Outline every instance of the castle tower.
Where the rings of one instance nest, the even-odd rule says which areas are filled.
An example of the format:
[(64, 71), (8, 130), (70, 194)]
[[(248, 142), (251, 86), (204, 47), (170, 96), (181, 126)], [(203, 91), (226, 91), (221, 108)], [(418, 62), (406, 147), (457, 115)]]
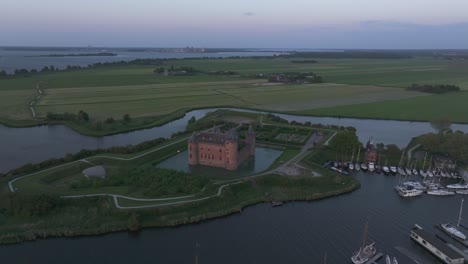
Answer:
[(366, 163), (372, 162), (376, 162), (377, 158), (377, 151), (375, 147), (374, 142), (372, 138), (369, 138), (371, 139), (367, 142), (366, 147), (365, 159)]
[(199, 164), (198, 157), (198, 145), (197, 138), (195, 133), (194, 132), (190, 138), (189, 137), (188, 144), (188, 155), (189, 165), (195, 165)]
[(254, 156), (255, 154), (256, 136), (252, 126), (252, 124), (250, 124), (249, 128), (246, 134), (246, 141), (248, 145), (249, 143), (250, 150), (249, 152), (250, 156)]
[(226, 142), (225, 140), (226, 152), (226, 169), (231, 170), (236, 170), (238, 166), (238, 135), (236, 130), (232, 129), (229, 133)]

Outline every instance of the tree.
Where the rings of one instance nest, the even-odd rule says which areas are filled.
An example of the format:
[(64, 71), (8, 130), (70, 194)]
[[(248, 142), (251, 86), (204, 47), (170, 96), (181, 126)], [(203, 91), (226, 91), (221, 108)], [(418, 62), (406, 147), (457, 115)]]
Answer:
[(439, 132), (441, 131), (445, 131), (450, 129), (451, 125), (451, 121), (447, 118), (443, 117), (444, 118), (436, 118), (431, 121), (431, 125), (435, 130)]
[(115, 122), (114, 118), (110, 117), (106, 119), (105, 122), (105, 123), (110, 124)]
[(132, 213), (129, 218), (127, 223), (127, 227), (129, 231), (136, 231), (140, 230), (141, 226), (140, 219), (140, 215), (136, 212), (132, 212)]
[(89, 121), (89, 117), (88, 113), (87, 113), (84, 111), (80, 110), (78, 114), (78, 119), (81, 120), (85, 120), (83, 121), (87, 122)]
[(196, 122), (196, 120), (195, 116), (193, 116), (188, 120), (188, 124), (192, 124), (192, 123)]
[(131, 120), (131, 118), (129, 114), (128, 113), (124, 115), (123, 118), (124, 122), (129, 123)]
[(336, 154), (339, 155), (351, 155), (352, 151), (357, 149), (360, 145), (358, 138), (354, 132), (347, 131), (345, 130), (341, 130), (343, 131), (338, 131), (336, 135), (334, 136), (330, 142), (330, 147), (335, 150)]
[(5, 72), (7, 71), (2, 70), (1, 72), (0, 70), (0, 78), (6, 77), (9, 75)]

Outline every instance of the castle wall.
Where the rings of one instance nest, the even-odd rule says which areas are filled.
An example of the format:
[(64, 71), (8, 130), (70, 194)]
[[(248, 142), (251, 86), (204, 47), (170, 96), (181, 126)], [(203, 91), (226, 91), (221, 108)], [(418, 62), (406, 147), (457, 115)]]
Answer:
[(188, 160), (189, 165), (195, 165), (199, 164), (198, 157), (198, 145), (197, 143), (189, 142), (188, 147)]
[[(202, 134), (195, 134), (188, 140), (188, 157), (189, 165), (203, 165), (224, 168), (228, 170), (236, 170), (241, 163), (245, 161), (251, 156), (255, 155), (255, 135), (251, 130), (246, 136), (246, 140), (239, 140), (236, 134), (226, 136), (227, 134), (208, 133)], [(238, 142), (244, 143), (245, 147), (238, 151)]]
[(237, 169), (239, 164), (238, 159), (238, 152), (237, 147), (238, 149), (238, 143), (234, 141), (227, 141), (225, 145), (226, 147), (226, 169), (231, 170), (235, 170)]
[(240, 164), (247, 160), (250, 156), (250, 147), (251, 146), (247, 145), (239, 151), (238, 158), (238, 164)]
[(205, 143), (201, 142), (203, 143), (198, 143), (198, 164), (217, 167), (222, 167), (222, 168), (226, 167), (226, 150), (225, 146), (217, 144)]

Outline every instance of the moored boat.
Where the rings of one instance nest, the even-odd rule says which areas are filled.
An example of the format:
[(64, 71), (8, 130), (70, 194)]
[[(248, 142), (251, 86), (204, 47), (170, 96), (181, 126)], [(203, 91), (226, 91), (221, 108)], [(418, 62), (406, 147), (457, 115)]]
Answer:
[(360, 171), (361, 169), (360, 164), (359, 163), (355, 163), (354, 166), (354, 167), (356, 171)]
[(367, 165), (365, 164), (363, 162), (360, 166), (363, 171), (367, 171), (368, 169)]
[(398, 171), (397, 172), (397, 167), (395, 166), (390, 166), (389, 168), (391, 173), (394, 175), (396, 175)]
[(392, 264), (398, 264), (398, 262), (396, 258), (397, 257), (393, 257), (393, 259)]
[(464, 241), (465, 239), (466, 241), (466, 235), (462, 232), (460, 231), (459, 227), (460, 225), (462, 212), (464, 199), (463, 200), (462, 198), (461, 203), (459, 214), (457, 225), (455, 226), (449, 223), (441, 224), (440, 226), (444, 232), (448, 233), (448, 234)]
[(410, 186), (398, 186), (394, 189), (396, 189), (398, 194), (403, 197), (414, 197), (422, 195), (423, 191), (422, 190), (418, 190)]
[(384, 174), (387, 175), (390, 173), (390, 170), (388, 166), (383, 166), (382, 171), (383, 169)]
[(368, 165), (368, 169), (370, 172), (374, 172), (375, 170), (375, 166), (374, 162), (370, 162)]
[(351, 258), (351, 259), (354, 264), (363, 264), (370, 260), (376, 253), (376, 248), (374, 247), (374, 243), (372, 243), (368, 245), (366, 245), (367, 233), (367, 224), (366, 222), (364, 232), (363, 241), (362, 245), (356, 253), (355, 252)]
[(405, 171), (406, 175), (411, 176), (412, 174), (412, 172), (410, 168), (405, 168)]
[(468, 193), (468, 189), (463, 189), (461, 190), (456, 190), (455, 192), (458, 194), (467, 195)]
[(404, 169), (399, 167), (398, 166), (397, 172), (398, 170), (398, 174), (400, 174), (402, 176), (406, 176), (406, 173)]
[(449, 191), (441, 189), (434, 189), (436, 190), (431, 190), (427, 191), (427, 194), (431, 195), (442, 196), (448, 196), (455, 195), (455, 192), (451, 191)]
[(430, 178), (434, 177), (434, 175), (429, 169), (427, 172), (427, 176), (431, 177)]
[(392, 264), (391, 261), (390, 256), (388, 255), (386, 255), (386, 264)]
[(467, 183), (463, 184), (461, 183), (458, 183), (454, 184), (450, 184), (446, 186), (447, 188), (452, 189), (468, 189), (468, 185)]

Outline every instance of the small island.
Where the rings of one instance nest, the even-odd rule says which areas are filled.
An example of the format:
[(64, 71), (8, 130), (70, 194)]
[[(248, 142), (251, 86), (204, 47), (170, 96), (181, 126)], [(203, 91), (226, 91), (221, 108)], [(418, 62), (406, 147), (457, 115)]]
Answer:
[(112, 56), (116, 56), (119, 54), (107, 52), (99, 52), (97, 53), (82, 53), (64, 54), (51, 54), (32, 56), (27, 56), (30, 57), (103, 57)]
[[(198, 120), (191, 118), (185, 132), (176, 134), (171, 139), (157, 139), (136, 145), (91, 151), (87, 149), (60, 159), (52, 159), (39, 164), (30, 164), (11, 171), (0, 180), (6, 188), (2, 190), (0, 209), (3, 221), (0, 230), (0, 244), (12, 243), (49, 237), (68, 237), (84, 235), (93, 235), (125, 230), (134, 231), (147, 227), (174, 226), (198, 222), (239, 212), (245, 207), (259, 203), (268, 203), (275, 207), (290, 201), (315, 200), (350, 192), (361, 186), (356, 179), (322, 168), (319, 158), (327, 147), (323, 144), (335, 136), (337, 131), (344, 129), (338, 127), (326, 128), (306, 123), (288, 123), (274, 115), (217, 110)], [(168, 166), (162, 166), (170, 160), (177, 161)], [(256, 151), (271, 155), (255, 155)]]

